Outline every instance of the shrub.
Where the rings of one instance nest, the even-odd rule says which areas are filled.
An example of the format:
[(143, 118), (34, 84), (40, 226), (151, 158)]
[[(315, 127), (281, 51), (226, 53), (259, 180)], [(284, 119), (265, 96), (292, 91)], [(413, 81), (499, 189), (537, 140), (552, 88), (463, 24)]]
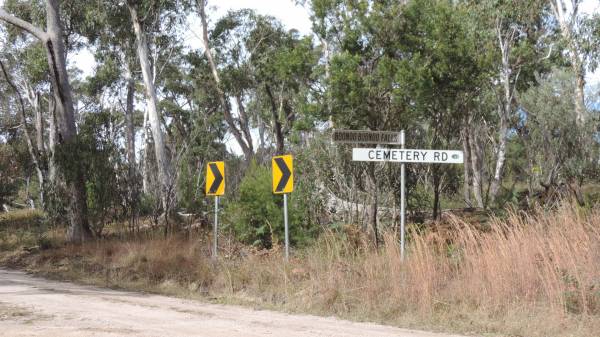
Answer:
[[(237, 238), (243, 242), (264, 248), (270, 248), (275, 244), (284, 243), (283, 196), (272, 194), (272, 178), (270, 168), (252, 163), (240, 184), (238, 198), (226, 206), (224, 217), (227, 224), (234, 232)], [(295, 192), (288, 195), (288, 215), (291, 244), (303, 244), (314, 235), (317, 229), (314, 225), (306, 221), (305, 215), (307, 211), (306, 203), (307, 195), (303, 193), (302, 188), (296, 188)]]

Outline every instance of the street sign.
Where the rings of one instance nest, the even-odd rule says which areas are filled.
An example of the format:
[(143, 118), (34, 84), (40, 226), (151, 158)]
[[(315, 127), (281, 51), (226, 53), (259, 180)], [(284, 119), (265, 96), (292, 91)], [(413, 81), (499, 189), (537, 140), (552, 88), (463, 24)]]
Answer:
[(283, 199), (284, 203), (283, 207), (284, 213), (285, 246), (285, 260), (288, 261), (289, 257), (289, 245), (288, 212), (288, 205), (287, 194), (292, 192), (294, 187), (293, 174), (293, 159), (292, 155), (274, 156), (272, 160), (273, 188), (273, 194), (283, 194)]
[(209, 162), (207, 167), (206, 176), (206, 195), (211, 196), (219, 196), (223, 195), (225, 190), (224, 165), (224, 161), (219, 161), (217, 162)]
[(206, 196), (215, 196), (214, 205), (215, 209), (214, 214), (214, 227), (213, 229), (214, 233), (213, 246), (213, 258), (216, 259), (218, 250), (218, 220), (219, 200), (219, 196), (224, 195), (225, 187), (225, 175), (224, 168), (225, 166), (223, 161), (218, 161), (216, 162), (209, 162), (207, 166), (206, 177)]
[(333, 140), (338, 142), (355, 143), (392, 144), (402, 145), (400, 149), (396, 148), (353, 148), (352, 157), (352, 161), (383, 162), (397, 162), (401, 164), (401, 170), (400, 174), (401, 184), (400, 210), (401, 252), (401, 260), (404, 260), (405, 242), (405, 208), (406, 204), (405, 199), (405, 167), (406, 163), (428, 163), (451, 164), (460, 164), (464, 162), (463, 151), (443, 150), (435, 150), (405, 149), (405, 132), (379, 132), (357, 131), (346, 131), (340, 132), (336, 134), (335, 130)]
[(389, 144), (400, 145), (404, 143), (403, 134), (402, 132), (386, 131), (377, 131), (355, 130), (334, 130), (332, 136), (332, 140), (337, 143), (347, 143), (370, 144)]
[(463, 163), (463, 151), (441, 150), (402, 149), (368, 148), (353, 148), (352, 159), (354, 161), (394, 162), (415, 163), (434, 163), (457, 164)]
[(274, 194), (284, 194), (291, 193), (294, 187), (293, 170), (293, 159), (292, 155), (283, 155), (279, 156), (273, 157), (272, 162), (272, 171), (273, 181), (272, 185)]

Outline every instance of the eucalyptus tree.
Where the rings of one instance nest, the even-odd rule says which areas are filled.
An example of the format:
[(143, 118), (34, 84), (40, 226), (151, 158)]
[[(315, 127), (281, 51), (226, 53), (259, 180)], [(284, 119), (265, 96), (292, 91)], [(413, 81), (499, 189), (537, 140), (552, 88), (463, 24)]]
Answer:
[[(252, 136), (250, 129), (250, 120), (247, 114), (242, 97), (243, 93), (240, 89), (235, 87), (235, 83), (231, 83), (231, 96), (226, 91), (222, 82), (222, 77), (218, 62), (215, 58), (209, 37), (208, 18), (207, 19), (206, 8), (207, 4), (206, 0), (196, 0), (197, 10), (201, 20), (202, 26), (202, 40), (204, 49), (204, 53), (209, 62), (215, 85), (223, 111), (223, 115), (230, 132), (235, 138), (243, 153), (247, 162), (254, 156), (254, 148)], [(220, 43), (233, 45), (231, 49), (234, 53), (230, 56), (234, 58), (230, 60), (234, 65), (237, 60), (235, 58), (241, 57), (242, 45), (238, 35), (220, 36)], [(215, 32), (211, 34), (218, 37), (222, 30), (227, 28), (228, 24), (232, 25), (231, 20), (221, 20), (221, 25), (215, 28)], [(234, 96), (239, 116), (236, 118), (233, 114), (231, 104), (228, 100)], [(236, 74), (240, 77), (237, 81), (242, 81), (245, 74), (243, 71)]]
[[(189, 211), (203, 209), (207, 199), (203, 197), (202, 186), (205, 173), (203, 169), (208, 161), (217, 158), (231, 158), (226, 148), (227, 126), (223, 121), (219, 96), (213, 85), (206, 85), (213, 81), (211, 71), (206, 58), (203, 54), (195, 51), (179, 51), (172, 54), (165, 66), (164, 74), (159, 80), (162, 95), (161, 106), (165, 112), (165, 116), (172, 121), (167, 129), (171, 143), (177, 150), (174, 157), (175, 161), (178, 202), (179, 206)], [(235, 191), (237, 173), (236, 169), (231, 169), (228, 178), (228, 191)]]
[(600, 50), (600, 38), (594, 34), (594, 30), (598, 30), (600, 26), (600, 14), (589, 16), (581, 13), (581, 8), (582, 0), (550, 0), (551, 9), (565, 43), (572, 71), (575, 75), (577, 85), (574, 97), (575, 109), (574, 109), (578, 126), (584, 126), (586, 119), (586, 111), (585, 98), (586, 70), (594, 71), (598, 61), (597, 55)]
[(34, 22), (29, 22), (9, 13), (4, 9), (0, 9), (0, 20), (17, 27), (29, 33), (44, 45), (52, 85), (57, 126), (57, 146), (56, 150), (62, 170), (70, 196), (68, 210), (70, 221), (68, 233), (68, 239), (73, 242), (82, 242), (88, 240), (92, 235), (88, 224), (84, 173), (82, 169), (77, 149), (77, 134), (75, 122), (73, 94), (66, 65), (66, 56), (63, 25), (61, 19), (59, 2), (55, 0), (46, 0), (45, 5), (45, 12), (46, 30), (36, 26)]
[[(493, 152), (494, 156), (493, 169), (489, 178), (489, 192), (486, 199), (486, 205), (494, 205), (501, 190), (507, 158), (507, 147), (512, 129), (516, 126), (518, 118), (518, 110), (517, 93), (535, 83), (534, 72), (548, 72), (550, 63), (559, 56), (554, 46), (555, 42), (552, 28), (548, 24), (548, 10), (546, 1), (541, 0), (532, 2), (494, 1), (467, 1), (473, 17), (471, 21), (477, 31), (477, 46), (486, 55), (483, 60), (491, 63), (494, 73), (490, 73), (486, 89), (491, 91), (495, 97), (497, 116), (495, 120), (485, 121), (496, 133)], [(482, 156), (477, 152), (472, 152), (473, 155)]]
[(314, 87), (317, 83), (317, 79), (314, 74), (318, 59), (318, 55), (312, 44), (312, 39), (308, 37), (301, 38), (296, 31), (286, 31), (280, 23), (270, 17), (256, 16), (255, 21), (255, 27), (248, 33), (245, 43), (247, 49), (252, 51), (249, 62), (252, 78), (251, 84), (254, 88), (253, 107), (259, 111), (261, 120), (270, 120), (272, 134), (275, 141), (277, 154), (283, 154), (286, 147), (286, 141), (294, 128), (297, 121), (304, 124), (297, 127), (311, 130), (313, 126), (310, 119), (311, 109), (314, 103), (312, 95)]
[[(309, 122), (305, 127), (310, 128), (310, 122), (304, 118), (306, 111), (311, 109), (311, 90), (316, 81), (313, 72), (317, 63), (317, 56), (310, 37), (301, 37), (296, 30), (286, 30), (282, 24), (273, 17), (260, 15), (250, 10), (232, 11), (215, 22), (213, 29), (209, 29), (205, 1), (199, 1), (198, 4), (203, 27), (204, 52), (212, 71), (214, 84), (219, 95), (229, 131), (234, 135), (248, 161), (255, 152), (251, 128), (259, 128), (260, 147), (265, 147), (264, 128), (269, 130), (277, 153), (283, 153), (289, 136), (294, 128), (295, 121), (300, 120)], [(233, 115), (230, 100), (234, 100), (238, 116)]]
[[(468, 22), (469, 8), (465, 4), (434, 0), (416, 0), (408, 3), (402, 10), (402, 15), (394, 32), (399, 37), (396, 46), (400, 70), (397, 79), (399, 86), (407, 96), (414, 114), (422, 119), (425, 125), (426, 139), (430, 148), (451, 148), (459, 144), (462, 129), (469, 112), (475, 104), (488, 71), (487, 64), (480, 59), (480, 52), (476, 49), (478, 36), (474, 35)], [(430, 165), (431, 179), (434, 194), (433, 203), (433, 215), (435, 219), (439, 215), (442, 181), (445, 176), (448, 182), (457, 180), (457, 171), (455, 167), (436, 165)], [(468, 175), (463, 178), (468, 181)]]
[(129, 216), (130, 226), (134, 224), (140, 197), (139, 171), (137, 167), (135, 138), (136, 134), (136, 118), (135, 102), (137, 89), (136, 84), (139, 80), (139, 72), (137, 64), (135, 48), (135, 35), (131, 28), (129, 11), (120, 3), (89, 0), (77, 2), (76, 7), (83, 19), (73, 24), (72, 28), (78, 35), (86, 38), (88, 50), (94, 54), (95, 66), (92, 73), (81, 85), (82, 94), (87, 95), (88, 105), (95, 105), (94, 109), (103, 113), (108, 109), (111, 115), (109, 120), (119, 120), (113, 141), (115, 147), (120, 145), (119, 140), (123, 139), (125, 146), (125, 161), (115, 158), (114, 163), (124, 163), (126, 173), (124, 182), (127, 187), (127, 196), (121, 201), (126, 209)]
[[(43, 209), (44, 204), (46, 173), (45, 167), (43, 165), (43, 141), (40, 140), (41, 136), (41, 128), (37, 128), (38, 131), (36, 136), (37, 144), (35, 144), (29, 131), (28, 126), (28, 120), (23, 96), (11, 77), (4, 62), (0, 59), (0, 69), (6, 81), (13, 90), (15, 96), (17, 97), (19, 108), (18, 108), (21, 126), (31, 160), (36, 171), (39, 185), (39, 199)], [(42, 115), (38, 111), (38, 116)]]
[(154, 75), (152, 67), (149, 48), (148, 35), (152, 26), (152, 19), (157, 20), (161, 19), (162, 2), (154, 2), (150, 4), (140, 1), (128, 0), (127, 4), (136, 38), (137, 55), (141, 70), (145, 88), (147, 101), (148, 116), (153, 138), (156, 161), (158, 168), (158, 176), (160, 187), (160, 192), (163, 208), (167, 217), (169, 212), (170, 198), (172, 190), (172, 176), (171, 167), (162, 126)]
[(596, 161), (595, 153), (598, 149), (598, 145), (592, 137), (594, 131), (591, 122), (584, 126), (579, 126), (578, 116), (571, 113), (575, 108), (575, 102), (571, 98), (576, 95), (578, 82), (575, 74), (564, 69), (556, 68), (552, 72), (546, 75), (541, 75), (538, 81), (539, 85), (530, 88), (521, 94), (519, 99), (526, 116), (523, 127), (526, 127), (527, 137), (524, 137), (525, 146), (536, 150), (529, 152), (531, 166), (528, 170), (531, 177), (530, 184), (539, 184), (547, 190), (564, 184), (568, 184), (577, 189), (586, 177), (586, 173), (595, 171)]
[[(322, 109), (331, 114), (330, 119), (336, 128), (379, 130), (392, 130), (407, 129), (418, 125), (419, 119), (410, 108), (410, 100), (402, 85), (401, 53), (397, 50), (402, 37), (397, 34), (397, 29), (402, 16), (404, 5), (396, 1), (336, 1), (314, 0), (309, 3), (312, 12), (313, 28), (319, 39), (326, 42), (331, 53), (326, 64), (325, 97), (326, 106)], [(378, 239), (378, 207), (379, 185), (374, 162), (367, 165), (367, 188), (371, 201), (370, 220), (376, 243)]]
[[(47, 147), (53, 147), (46, 144), (45, 129), (46, 124), (43, 110), (46, 105), (44, 101), (52, 102), (43, 93), (48, 86), (47, 73), (47, 66), (44, 62), (44, 49), (37, 44), (32, 43), (27, 39), (18, 38), (16, 34), (4, 34), (0, 31), (2, 51), (0, 55), (0, 65), (3, 69), (0, 73), (0, 78), (4, 79), (7, 84), (7, 91), (4, 95), (7, 100), (16, 103), (18, 114), (31, 162), (36, 172), (39, 194), (37, 200), (41, 208), (45, 208), (48, 183), (49, 160)], [(35, 206), (35, 201), (31, 198), (31, 203)]]

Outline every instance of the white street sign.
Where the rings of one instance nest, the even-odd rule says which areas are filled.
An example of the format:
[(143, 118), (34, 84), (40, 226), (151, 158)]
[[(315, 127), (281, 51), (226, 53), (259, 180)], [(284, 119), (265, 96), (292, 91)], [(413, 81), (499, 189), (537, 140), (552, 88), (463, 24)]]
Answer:
[(458, 164), (463, 163), (463, 151), (445, 150), (432, 150), (410, 149), (396, 149), (374, 148), (353, 148), (353, 154), (352, 161), (394, 162), (415, 163), (437, 163)]

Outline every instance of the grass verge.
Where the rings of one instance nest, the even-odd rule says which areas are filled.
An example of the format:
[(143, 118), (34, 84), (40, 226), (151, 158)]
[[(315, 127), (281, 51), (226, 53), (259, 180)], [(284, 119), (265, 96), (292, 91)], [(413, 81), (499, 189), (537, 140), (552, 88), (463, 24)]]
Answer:
[(167, 239), (107, 240), (80, 246), (63, 245), (45, 250), (14, 251), (2, 253), (1, 263), (6, 266), (22, 268), (40, 275), (104, 286), (137, 290), (287, 311), (336, 316), (354, 320), (380, 322), (404, 327), (492, 336), (595, 336), (600, 329), (600, 211), (582, 211), (566, 206), (555, 212), (539, 212), (535, 215), (513, 212), (504, 220), (492, 220), (488, 226), (472, 225), (457, 218), (450, 219), (451, 226), (439, 230), (410, 230), (407, 259), (402, 263), (394, 235), (386, 235), (383, 247), (375, 251), (360, 232), (349, 227), (342, 232), (322, 234), (315, 244), (296, 252), (288, 264), (284, 264), (280, 250), (258, 251), (225, 242), (221, 249), (222, 257), (217, 263), (210, 259), (208, 235), (179, 236)]

